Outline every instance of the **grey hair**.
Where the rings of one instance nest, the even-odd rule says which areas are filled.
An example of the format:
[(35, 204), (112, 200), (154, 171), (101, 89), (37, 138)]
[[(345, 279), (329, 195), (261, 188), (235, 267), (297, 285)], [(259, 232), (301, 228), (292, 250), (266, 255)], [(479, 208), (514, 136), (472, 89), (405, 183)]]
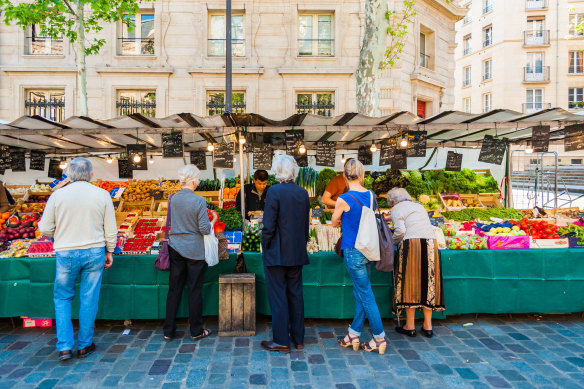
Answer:
[(71, 181), (90, 181), (92, 177), (93, 169), (92, 163), (86, 158), (77, 157), (73, 159), (70, 163), (69, 167), (66, 174)]
[(392, 188), (387, 194), (387, 199), (389, 203), (395, 205), (401, 202), (406, 201), (412, 201), (412, 199), (410, 195), (405, 188)]
[(195, 165), (189, 164), (184, 166), (178, 170), (179, 179), (182, 186), (190, 185), (193, 181), (198, 185), (200, 181), (200, 171)]
[(277, 158), (272, 167), (272, 169), (274, 172), (277, 180), (281, 182), (295, 181), (297, 177), (299, 172), (299, 168), (297, 163), (295, 159), (291, 156), (287, 155), (282, 155)]
[(363, 181), (364, 177), (365, 171), (363, 164), (359, 161), (355, 159), (351, 159), (346, 162), (344, 169), (344, 174), (348, 181), (352, 181), (356, 180)]

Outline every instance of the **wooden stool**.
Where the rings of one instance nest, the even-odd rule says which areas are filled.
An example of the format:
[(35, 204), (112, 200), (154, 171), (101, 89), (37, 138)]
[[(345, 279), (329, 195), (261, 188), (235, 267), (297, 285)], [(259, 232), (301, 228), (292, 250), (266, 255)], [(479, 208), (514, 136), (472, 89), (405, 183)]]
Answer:
[(255, 274), (247, 273), (241, 274), (228, 274), (220, 275), (219, 280), (219, 313), (218, 336), (254, 336), (256, 331), (256, 306), (255, 283)]

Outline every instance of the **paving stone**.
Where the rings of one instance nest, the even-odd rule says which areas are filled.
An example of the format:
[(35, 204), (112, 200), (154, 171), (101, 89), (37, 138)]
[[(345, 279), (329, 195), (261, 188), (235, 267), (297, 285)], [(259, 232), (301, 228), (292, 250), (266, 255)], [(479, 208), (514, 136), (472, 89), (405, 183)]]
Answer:
[(313, 364), (323, 364), (324, 362), (324, 357), (321, 355), (318, 354), (308, 355), (308, 363)]
[(501, 377), (497, 376), (486, 376), (485, 378), (493, 387), (498, 388), (510, 388), (511, 386), (510, 384)]
[(463, 379), (468, 380), (474, 380), (479, 378), (475, 372), (471, 369), (467, 368), (455, 368), (455, 369), (457, 372)]
[(266, 377), (264, 374), (251, 374), (249, 378), (249, 383), (252, 385), (266, 385), (267, 382)]

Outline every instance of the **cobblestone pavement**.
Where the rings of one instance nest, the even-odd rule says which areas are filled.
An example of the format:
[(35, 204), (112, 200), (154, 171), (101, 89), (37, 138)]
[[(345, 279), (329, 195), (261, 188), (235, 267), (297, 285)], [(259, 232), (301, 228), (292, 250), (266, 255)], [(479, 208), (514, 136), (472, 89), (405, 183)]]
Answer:
[[(537, 317), (523, 315), (510, 318), (506, 316), (484, 316), (475, 321), (474, 316), (459, 316), (435, 322), (435, 338), (408, 338), (393, 332), (393, 320), (384, 322), (391, 345), (384, 356), (337, 347), (336, 338), (345, 334), (348, 321), (307, 321), (306, 349), (286, 355), (263, 351), (259, 341), (270, 338), (268, 318), (259, 318), (257, 336), (249, 338), (220, 338), (215, 336), (195, 342), (184, 336), (186, 322), (182, 322), (177, 339), (167, 343), (163, 341), (160, 321), (135, 321), (129, 334), (124, 334), (123, 322), (98, 322), (95, 339), (97, 352), (85, 360), (74, 359), (64, 363), (56, 362), (55, 329), (13, 329), (7, 319), (0, 320), (0, 388), (97, 388), (120, 387), (155, 388), (302, 388), (414, 388), (418, 387), (531, 388), (536, 387), (559, 388), (584, 388), (584, 320), (577, 315)], [(207, 325), (216, 330), (216, 319), (210, 318)], [(370, 335), (363, 335), (361, 340), (368, 340)]]

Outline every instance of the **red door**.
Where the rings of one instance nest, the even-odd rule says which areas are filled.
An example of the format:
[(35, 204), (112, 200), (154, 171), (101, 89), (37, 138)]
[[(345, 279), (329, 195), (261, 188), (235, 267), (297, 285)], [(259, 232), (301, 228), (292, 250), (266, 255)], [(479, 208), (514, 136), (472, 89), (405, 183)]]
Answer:
[(417, 116), (423, 119), (427, 118), (426, 117), (426, 102), (418, 100), (417, 101)]

